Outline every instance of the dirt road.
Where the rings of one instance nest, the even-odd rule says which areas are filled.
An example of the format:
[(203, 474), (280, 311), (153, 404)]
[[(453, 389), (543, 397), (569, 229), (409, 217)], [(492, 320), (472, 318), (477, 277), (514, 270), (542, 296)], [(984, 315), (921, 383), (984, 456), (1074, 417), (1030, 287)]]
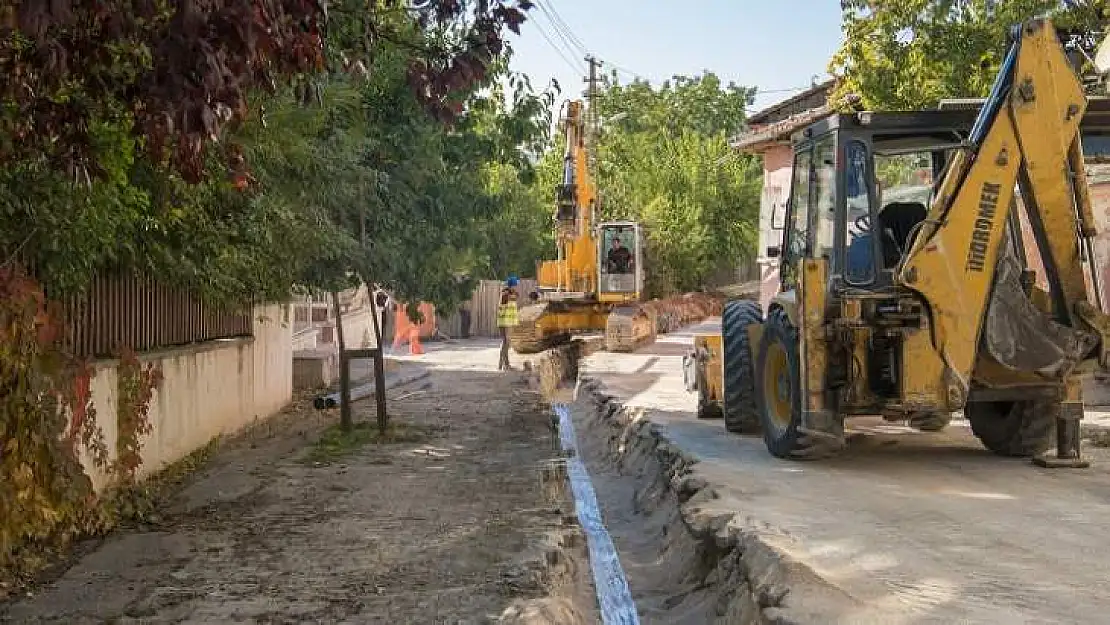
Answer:
[[(1110, 454), (1105, 448), (1085, 447), (1094, 467), (1086, 471), (1051, 471), (1035, 468), (1026, 461), (1008, 461), (985, 452), (960, 421), (940, 434), (926, 434), (881, 422), (856, 423), (849, 450), (832, 461), (801, 463), (776, 460), (767, 453), (761, 439), (727, 434), (720, 421), (698, 421), (691, 412), (695, 399), (682, 388), (681, 357), (690, 334), (669, 335), (637, 354), (595, 354), (586, 361), (583, 374), (601, 379), (607, 390), (627, 404), (646, 408), (645, 418), (661, 426), (661, 437), (698, 460), (691, 476), (710, 484), (716, 498), (699, 504), (706, 512), (735, 513), (734, 523), (764, 535), (767, 541), (858, 601), (855, 610), (811, 622), (871, 622), (889, 625), (928, 623), (1025, 624), (1109, 622), (1110, 601), (1102, 590), (1110, 580), (1110, 544), (1104, 536), (1110, 524)], [(608, 499), (617, 549), (627, 555), (630, 583), (637, 599), (651, 599), (653, 583), (647, 563), (639, 567), (636, 554), (647, 553), (641, 535), (621, 531), (620, 524), (630, 511)], [(598, 472), (599, 494), (605, 490), (604, 475)]]
[[(571, 522), (573, 507), (560, 480), (544, 479), (545, 468), (558, 451), (549, 416), (521, 373), (497, 374), (496, 345), (474, 342), (449, 348), (433, 344), (419, 361), (430, 368), (432, 388), (420, 392), (398, 389), (391, 405), (394, 421), (404, 426), (390, 443), (339, 440), (324, 429), (338, 417), (333, 410), (326, 418), (302, 404), (221, 448), (207, 467), (180, 493), (157, 525), (112, 535), (58, 578), (19, 601), (0, 608), (0, 620), (16, 623), (368, 623), (461, 624), (493, 622), (554, 623), (596, 622), (582, 531)], [(356, 420), (371, 419), (372, 401), (356, 404)]]

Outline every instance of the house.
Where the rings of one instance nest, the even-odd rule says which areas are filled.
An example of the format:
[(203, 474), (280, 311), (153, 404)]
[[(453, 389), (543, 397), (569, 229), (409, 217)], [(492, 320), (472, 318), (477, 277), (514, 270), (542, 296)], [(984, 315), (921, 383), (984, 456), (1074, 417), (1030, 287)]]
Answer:
[(785, 207), (789, 197), (792, 168), (791, 134), (832, 112), (828, 99), (834, 87), (834, 80), (829, 80), (748, 117), (747, 127), (730, 141), (730, 146), (738, 150), (763, 156), (764, 178), (761, 199), (757, 261), (760, 284), (760, 303), (765, 309), (778, 288), (778, 259), (766, 257), (767, 247), (780, 243), (781, 231), (773, 228), (773, 219), (781, 220), (785, 214)]

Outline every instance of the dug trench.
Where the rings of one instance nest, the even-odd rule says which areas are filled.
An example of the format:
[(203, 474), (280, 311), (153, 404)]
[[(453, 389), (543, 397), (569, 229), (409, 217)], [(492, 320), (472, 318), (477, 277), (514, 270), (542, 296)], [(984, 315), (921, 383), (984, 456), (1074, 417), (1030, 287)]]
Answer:
[(547, 353), (534, 368), (534, 379), (550, 402), (565, 403), (573, 416), (578, 453), (590, 473), (606, 528), (614, 543), (642, 623), (741, 625), (764, 623), (807, 625), (868, 622), (858, 602), (789, 556), (786, 547), (792, 539), (787, 533), (753, 522), (743, 512), (743, 502), (723, 499), (707, 480), (698, 475), (698, 460), (667, 441), (660, 426), (652, 422), (650, 411), (626, 408), (585, 371), (579, 371), (579, 360), (599, 348), (596, 343), (581, 342)]

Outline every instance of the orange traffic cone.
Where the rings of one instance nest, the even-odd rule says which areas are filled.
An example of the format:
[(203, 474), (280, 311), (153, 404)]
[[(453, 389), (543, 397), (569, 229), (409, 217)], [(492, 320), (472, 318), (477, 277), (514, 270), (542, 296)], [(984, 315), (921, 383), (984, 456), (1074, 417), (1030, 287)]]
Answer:
[(420, 335), (419, 327), (415, 325), (410, 327), (409, 334), (409, 339), (410, 355), (417, 355), (424, 354), (425, 352), (420, 341)]

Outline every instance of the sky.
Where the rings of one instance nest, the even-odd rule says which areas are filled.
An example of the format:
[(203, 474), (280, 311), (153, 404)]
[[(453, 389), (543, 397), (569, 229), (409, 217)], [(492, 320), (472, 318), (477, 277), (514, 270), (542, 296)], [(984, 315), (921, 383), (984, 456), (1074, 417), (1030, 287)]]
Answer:
[(561, 99), (580, 97), (586, 65), (583, 59), (588, 51), (604, 63), (603, 72), (616, 68), (623, 83), (638, 76), (657, 83), (676, 74), (694, 75), (710, 69), (724, 81), (761, 88), (751, 113), (806, 89), (816, 75), (818, 81), (827, 78), (827, 62), (840, 43), (840, 7), (834, 0), (533, 0), (535, 5), (521, 29), (521, 35), (509, 37), (514, 51), (511, 69), (528, 74), (534, 87), (539, 91), (553, 76), (562, 87)]

